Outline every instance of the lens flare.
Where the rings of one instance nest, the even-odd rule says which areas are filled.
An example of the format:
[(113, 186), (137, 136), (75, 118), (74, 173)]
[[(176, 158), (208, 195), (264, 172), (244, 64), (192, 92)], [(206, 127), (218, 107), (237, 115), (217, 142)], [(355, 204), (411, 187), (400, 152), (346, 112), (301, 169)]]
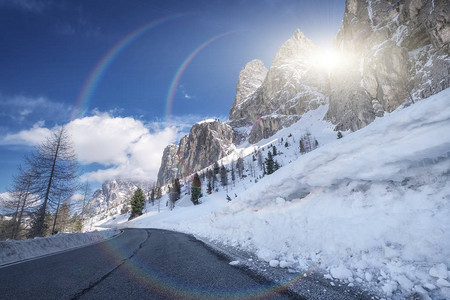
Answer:
[(72, 112), (72, 120), (83, 116), (86, 112), (92, 99), (94, 93), (101, 79), (110, 65), (124, 49), (148, 31), (168, 21), (184, 16), (185, 14), (178, 14), (152, 21), (141, 26), (127, 34), (105, 53), (92, 70), (84, 82), (82, 87), (79, 93)]

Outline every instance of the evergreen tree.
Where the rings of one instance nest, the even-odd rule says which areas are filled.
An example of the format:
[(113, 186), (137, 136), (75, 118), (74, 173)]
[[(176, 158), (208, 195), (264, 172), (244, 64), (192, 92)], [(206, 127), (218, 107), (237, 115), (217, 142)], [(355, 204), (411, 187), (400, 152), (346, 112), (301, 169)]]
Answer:
[(338, 130), (337, 137), (339, 139), (341, 139), (343, 136), (341, 132), (339, 131)]
[(273, 149), (272, 148), (273, 152), (273, 156), (276, 156), (277, 154), (277, 149), (275, 145), (272, 147)]
[(207, 186), (207, 194), (212, 194), (212, 186), (210, 181), (208, 181)]
[(129, 219), (132, 219), (138, 216), (142, 215), (142, 211), (144, 207), (145, 201), (145, 197), (143, 192), (141, 188), (138, 188), (134, 193), (132, 198), (131, 199), (131, 211), (132, 209), (131, 215)]
[(177, 196), (176, 200), (180, 199), (181, 189), (181, 187), (180, 182), (178, 178), (175, 178), (173, 181), (173, 189)]
[(214, 163), (213, 170), (215, 175), (219, 174), (220, 170), (220, 167), (217, 161)]
[(226, 167), (223, 164), (220, 169), (220, 177), (222, 186), (227, 186), (228, 184), (228, 176)]
[(305, 147), (302, 138), (300, 141), (300, 153), (302, 154), (306, 153)]
[(268, 151), (268, 156), (265, 161), (266, 169), (266, 173), (269, 175), (273, 173), (274, 171), (274, 162), (272, 154), (272, 152)]
[(241, 157), (239, 157), (236, 163), (236, 169), (237, 167), (239, 177), (241, 178), (243, 177), (244, 163), (243, 158)]
[(160, 199), (162, 196), (162, 188), (158, 186), (157, 188), (156, 186), (156, 193), (155, 191), (156, 195), (156, 199)]
[(286, 149), (289, 145), (287, 141), (286, 140), (285, 144)]
[(231, 166), (232, 166), (231, 171), (231, 175), (233, 185), (235, 182), (235, 176), (234, 163), (232, 163)]
[(260, 168), (260, 170), (263, 170), (264, 168), (264, 164), (262, 155), (261, 151), (258, 151), (257, 154), (258, 165)]
[(150, 193), (150, 201), (154, 207), (155, 193), (155, 189), (157, 188), (153, 188)]
[(198, 173), (195, 173), (194, 176), (192, 183), (191, 192), (191, 200), (195, 206), (199, 204), (199, 198), (203, 197), (202, 196), (201, 189), (201, 182)]

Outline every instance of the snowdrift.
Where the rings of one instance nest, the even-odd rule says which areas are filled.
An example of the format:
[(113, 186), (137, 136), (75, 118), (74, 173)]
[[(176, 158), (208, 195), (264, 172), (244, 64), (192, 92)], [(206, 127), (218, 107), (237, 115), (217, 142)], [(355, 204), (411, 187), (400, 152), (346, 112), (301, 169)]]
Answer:
[(74, 233), (70, 234), (62, 233), (47, 237), (30, 239), (21, 241), (9, 240), (0, 242), (0, 265), (11, 263), (41, 256), (66, 250), (83, 246), (101, 241), (109, 238), (119, 233), (119, 230), (102, 230), (104, 231), (99, 231), (83, 233)]

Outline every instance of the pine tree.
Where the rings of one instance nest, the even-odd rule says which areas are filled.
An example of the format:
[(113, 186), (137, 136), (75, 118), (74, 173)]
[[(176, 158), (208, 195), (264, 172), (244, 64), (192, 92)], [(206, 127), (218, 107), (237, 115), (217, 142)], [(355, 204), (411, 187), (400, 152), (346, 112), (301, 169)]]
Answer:
[(300, 141), (300, 153), (302, 154), (306, 153), (305, 147), (302, 138)]
[(237, 167), (239, 177), (241, 178), (243, 177), (244, 163), (243, 158), (241, 157), (239, 157), (236, 163), (236, 169)]
[(272, 154), (272, 152), (268, 151), (268, 156), (265, 161), (266, 169), (266, 173), (269, 175), (273, 173), (274, 171), (274, 162)]
[(153, 188), (150, 193), (150, 201), (152, 204), (152, 206), (154, 206), (155, 194), (155, 189), (157, 188)]
[(198, 173), (195, 173), (194, 176), (192, 183), (191, 192), (191, 200), (195, 206), (199, 204), (199, 198), (203, 197), (202, 196), (201, 189), (201, 182)]
[(261, 151), (258, 150), (257, 155), (258, 165), (260, 168), (260, 170), (263, 170), (264, 168), (264, 164), (262, 155)]
[(143, 192), (141, 188), (138, 188), (134, 193), (132, 198), (131, 199), (131, 210), (132, 210), (130, 218), (129, 217), (130, 220), (138, 216), (142, 215), (142, 211), (144, 207), (145, 201), (145, 197)]
[(277, 149), (275, 145), (274, 144), (272, 151), (273, 149), (273, 156), (276, 156), (277, 154)]
[(214, 163), (213, 170), (215, 175), (219, 174), (220, 170), (220, 167), (217, 161)]
[(222, 186), (224, 186), (224, 187), (228, 185), (228, 176), (226, 167), (223, 164), (220, 169), (220, 177)]
[(232, 163), (231, 174), (232, 183), (234, 184), (235, 182), (235, 176), (234, 163)]
[(212, 194), (212, 186), (210, 181), (208, 181), (207, 186), (207, 194), (210, 194), (208, 195)]

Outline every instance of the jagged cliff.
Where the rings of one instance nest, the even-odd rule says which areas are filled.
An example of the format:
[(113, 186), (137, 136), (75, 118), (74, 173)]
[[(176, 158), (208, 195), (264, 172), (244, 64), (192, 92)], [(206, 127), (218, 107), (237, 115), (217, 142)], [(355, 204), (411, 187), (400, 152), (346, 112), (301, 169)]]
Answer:
[(158, 173), (157, 182), (158, 186), (162, 186), (169, 182), (172, 179), (181, 176), (180, 162), (178, 158), (178, 145), (169, 145), (164, 149), (160, 168)]
[[(306, 38), (300, 30), (296, 30), (293, 36), (283, 44), (277, 53), (265, 77), (260, 86), (254, 89), (253, 93), (248, 93), (246, 97), (237, 96), (230, 112), (230, 125), (234, 127), (249, 125), (253, 126), (249, 136), (249, 142), (253, 143), (270, 136), (283, 127), (288, 126), (300, 118), (302, 114), (311, 109), (316, 109), (319, 105), (327, 103), (326, 94), (328, 84), (326, 72), (316, 67), (314, 57), (318, 51), (318, 47), (310, 40)], [(241, 91), (247, 82), (253, 82), (254, 74), (247, 73), (248, 65), (246, 65), (239, 75), (236, 91)], [(259, 78), (264, 72), (259, 68), (257, 74)]]
[(332, 73), (330, 77), (330, 106), (326, 117), (335, 124), (338, 130), (358, 130), (373, 121), (375, 117), (394, 110), (407, 100), (425, 98), (448, 87), (450, 83), (449, 72), (450, 65), (449, 52), (450, 30), (448, 26), (450, 19), (450, 3), (445, 0), (428, 1), (416, 0), (393, 1), (347, 0), (343, 23), (334, 42), (334, 48), (346, 57), (346, 63)]
[(186, 176), (206, 167), (228, 154), (229, 149), (233, 142), (233, 130), (230, 125), (212, 119), (197, 123), (191, 128), (190, 133), (181, 139), (178, 147), (172, 145), (165, 149), (160, 169), (158, 175), (158, 185), (166, 185), (170, 180), (176, 176)]

